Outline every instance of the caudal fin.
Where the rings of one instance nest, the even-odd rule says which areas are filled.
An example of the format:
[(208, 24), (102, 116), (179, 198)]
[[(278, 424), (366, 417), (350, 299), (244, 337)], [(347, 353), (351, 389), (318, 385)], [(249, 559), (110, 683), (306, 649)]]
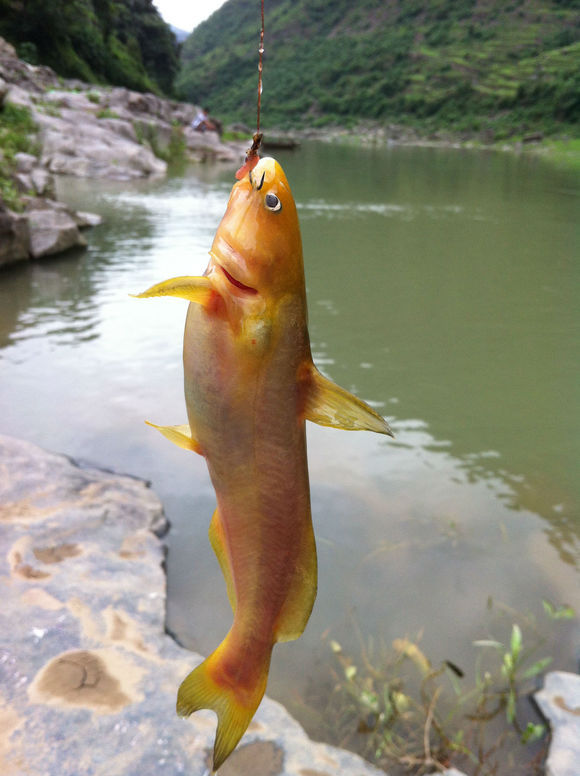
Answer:
[(269, 668), (270, 656), (269, 652), (256, 672), (256, 681), (248, 688), (245, 681), (242, 687), (226, 681), (220, 665), (223, 659), (225, 641), (219, 648), (189, 674), (180, 686), (177, 699), (177, 713), (181, 716), (185, 717), (200, 709), (211, 709), (217, 714), (218, 721), (213, 758), (213, 772), (217, 771), (234, 749), (247, 728), (265, 692)]

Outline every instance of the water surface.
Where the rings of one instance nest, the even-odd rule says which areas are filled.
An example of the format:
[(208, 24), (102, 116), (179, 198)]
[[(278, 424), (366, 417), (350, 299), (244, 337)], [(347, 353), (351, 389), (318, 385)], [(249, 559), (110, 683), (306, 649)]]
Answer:
[[(579, 521), (578, 280), (580, 185), (573, 175), (537, 160), (499, 154), (427, 149), (353, 149), (314, 145), (280, 156), (298, 204), (304, 243), (312, 344), (316, 362), (325, 373), (378, 408), (391, 421), (397, 440), (308, 426), (313, 515), (320, 559), (319, 595), (304, 638), (275, 650), (269, 694), (298, 706), (306, 689), (327, 677), (328, 636), (355, 648), (355, 629), (386, 641), (423, 632), (422, 646), (434, 663), (449, 658), (469, 671), (474, 658), (471, 640), (489, 635), (488, 598), (543, 621), (542, 599), (578, 606)], [(127, 296), (169, 276), (201, 273), (234, 176), (229, 167), (199, 167), (167, 180), (132, 183), (60, 180), (60, 195), (78, 207), (102, 213), (105, 223), (88, 234), (89, 251), (6, 270), (0, 277), (0, 430), (96, 464), (151, 479), (172, 523), (168, 564), (168, 626), (187, 645), (203, 653), (213, 650), (232, 621), (221, 575), (206, 538), (215, 499), (203, 460), (177, 449), (142, 423), (145, 418), (163, 424), (183, 423), (181, 342), (186, 303), (172, 299), (140, 301)], [(575, 622), (550, 624), (555, 667), (575, 670)], [(490, 635), (507, 638), (509, 619)]]

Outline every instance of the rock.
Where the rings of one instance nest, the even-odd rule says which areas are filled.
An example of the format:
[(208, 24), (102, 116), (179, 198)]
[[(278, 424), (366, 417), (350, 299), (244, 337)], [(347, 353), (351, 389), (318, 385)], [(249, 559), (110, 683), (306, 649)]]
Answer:
[(22, 194), (28, 194), (34, 190), (34, 186), (32, 180), (31, 174), (21, 173), (16, 173), (13, 177), (13, 179), (16, 184), (18, 191)]
[[(61, 117), (35, 113), (35, 117), (41, 128), (41, 136), (43, 147), (42, 162), (52, 173), (73, 175), (80, 177), (100, 177), (121, 180), (164, 174), (167, 166), (165, 162), (157, 158), (150, 149), (130, 139), (128, 135), (134, 135), (134, 130), (124, 122), (110, 119), (101, 121), (90, 114), (80, 114), (72, 116), (72, 111), (63, 110)], [(117, 131), (123, 126), (122, 132)]]
[(102, 217), (97, 214), (86, 212), (78, 211), (72, 215), (78, 227), (81, 229), (98, 226), (102, 223)]
[(580, 772), (580, 675), (557, 671), (546, 675), (543, 689), (535, 693), (534, 698), (545, 718), (549, 721), (552, 732), (552, 740), (546, 766), (546, 776), (577, 776)]
[(236, 146), (228, 146), (221, 143), (218, 133), (212, 131), (198, 132), (187, 126), (184, 130), (184, 136), (187, 148), (190, 153), (196, 161), (218, 160), (221, 161), (235, 161), (242, 158), (243, 155)]
[(37, 258), (62, 252), (74, 247), (86, 247), (86, 241), (79, 231), (77, 224), (69, 213), (61, 210), (43, 209), (31, 210), (28, 214), (30, 233), (30, 253), (33, 258)]
[(36, 167), (31, 171), (30, 176), (32, 185), (35, 193), (39, 196), (55, 197), (55, 185), (53, 176), (45, 169), (41, 167)]
[[(155, 534), (167, 527), (159, 500), (143, 481), (99, 470), (80, 467), (67, 458), (40, 450), (30, 443), (0, 436), (0, 593), (3, 601), (0, 611), (0, 723), (3, 734), (0, 750), (0, 771), (4, 774), (42, 774), (46, 776), (121, 776), (149, 774), (202, 776), (206, 774), (215, 731), (214, 714), (201, 711), (184, 722), (174, 714), (177, 685), (201, 658), (179, 647), (164, 631), (166, 586), (163, 569), (164, 547)], [(220, 771), (220, 776), (385, 776), (356, 755), (333, 747), (312, 742), (281, 705), (265, 698), (239, 746)]]
[(28, 219), (26, 215), (14, 213), (7, 209), (3, 209), (0, 203), (0, 268), (4, 265), (28, 259), (29, 258), (30, 234)]
[(28, 173), (32, 172), (33, 167), (37, 165), (38, 161), (37, 157), (31, 154), (23, 152), (19, 152), (14, 155), (14, 160), (16, 163), (18, 171), (24, 173)]
[[(30, 108), (34, 119), (40, 128), (40, 140), (43, 147), (41, 162), (51, 173), (124, 180), (166, 174), (167, 164), (155, 156), (153, 149), (165, 150), (169, 147), (175, 127), (188, 128), (198, 110), (196, 106), (164, 99), (156, 95), (138, 93), (122, 87), (97, 87), (74, 80), (59, 79), (50, 68), (33, 66), (18, 59), (13, 48), (0, 38), (0, 82), (6, 82), (6, 101)], [(192, 160), (238, 160), (239, 153), (220, 141), (216, 133), (215, 137), (193, 138), (188, 144)]]

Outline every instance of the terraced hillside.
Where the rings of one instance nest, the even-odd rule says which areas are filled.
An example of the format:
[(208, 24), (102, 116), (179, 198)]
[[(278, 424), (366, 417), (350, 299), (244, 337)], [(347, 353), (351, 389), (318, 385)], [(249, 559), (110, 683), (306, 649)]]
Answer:
[[(577, 135), (580, 122), (580, 0), (357, 0), (266, 0), (266, 50), (264, 68), (263, 111), (269, 123), (283, 126), (353, 122), (363, 118), (413, 124), (428, 129), (448, 127), (458, 130), (486, 131), (497, 137), (537, 130)], [(184, 44), (178, 88), (184, 98), (207, 105), (227, 119), (240, 119), (252, 125), (255, 121), (257, 46), (259, 38), (259, 0), (231, 0), (197, 29)]]

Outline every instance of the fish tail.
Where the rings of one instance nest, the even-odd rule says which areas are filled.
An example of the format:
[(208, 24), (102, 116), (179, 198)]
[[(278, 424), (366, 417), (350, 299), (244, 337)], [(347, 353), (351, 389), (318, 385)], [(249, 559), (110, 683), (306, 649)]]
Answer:
[(177, 713), (181, 716), (185, 717), (200, 709), (211, 709), (217, 714), (218, 722), (213, 757), (213, 772), (217, 770), (232, 752), (246, 730), (260, 703), (266, 688), (270, 659), (270, 651), (260, 660), (260, 664), (253, 667), (252, 673), (253, 681), (246, 675), (238, 684), (231, 676), (231, 665), (229, 659), (226, 664), (226, 655), (229, 650), (224, 649), (230, 637), (229, 633), (223, 643), (203, 662), (188, 675), (179, 688), (177, 700)]

